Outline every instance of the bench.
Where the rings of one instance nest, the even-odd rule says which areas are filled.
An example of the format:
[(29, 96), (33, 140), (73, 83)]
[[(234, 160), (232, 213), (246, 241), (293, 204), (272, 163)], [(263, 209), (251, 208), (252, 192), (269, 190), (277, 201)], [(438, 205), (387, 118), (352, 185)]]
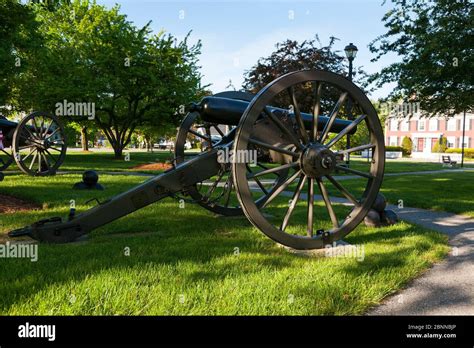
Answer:
[(455, 161), (451, 160), (450, 156), (442, 156), (442, 159), (443, 167), (448, 166), (452, 168), (456, 166), (457, 162), (458, 161)]

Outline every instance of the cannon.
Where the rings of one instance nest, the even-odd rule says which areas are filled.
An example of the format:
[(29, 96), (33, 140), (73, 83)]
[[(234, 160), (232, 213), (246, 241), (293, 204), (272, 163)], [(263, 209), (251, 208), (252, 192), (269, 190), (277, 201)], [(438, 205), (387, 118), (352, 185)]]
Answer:
[[(254, 95), (242, 92), (225, 92), (204, 98), (198, 103), (191, 104), (177, 134), (173, 167), (141, 184), (77, 215), (70, 214), (68, 220), (57, 217), (42, 220), (25, 227), (8, 232), (10, 237), (29, 236), (42, 242), (55, 243), (71, 242), (95, 229), (167, 197), (190, 200), (217, 214), (228, 216), (244, 214), (255, 227), (276, 242), (295, 249), (318, 249), (339, 240), (355, 229), (371, 208), (376, 198), (383, 180), (385, 157), (384, 137), (377, 113), (363, 91), (343, 76), (330, 72), (318, 70), (305, 70), (286, 74), (276, 79)], [(345, 166), (339, 161), (342, 156), (371, 148), (371, 160), (365, 170)], [(362, 179), (364, 190), (358, 194), (350, 191), (337, 179), (336, 170)], [(328, 189), (329, 184), (335, 193), (347, 200), (348, 213), (338, 217)], [(359, 140), (353, 148), (345, 148), (340, 140), (349, 135)], [(184, 145), (190, 141), (208, 144), (199, 152)], [(326, 215), (326, 220), (314, 219), (316, 210)], [(297, 222), (293, 222), (293, 216), (298, 216)]]
[(4, 171), (15, 161), (21, 171), (32, 176), (37, 176), (54, 175), (64, 160), (67, 148), (64, 129), (56, 116), (41, 111), (37, 111), (30, 114), (17, 123), (0, 116), (0, 172)]

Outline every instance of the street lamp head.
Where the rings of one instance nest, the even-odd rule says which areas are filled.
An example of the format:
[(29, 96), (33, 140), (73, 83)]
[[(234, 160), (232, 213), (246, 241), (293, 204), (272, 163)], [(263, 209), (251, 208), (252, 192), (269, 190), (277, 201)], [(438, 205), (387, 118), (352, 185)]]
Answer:
[(358, 50), (358, 48), (352, 43), (350, 43), (350, 44), (346, 46), (344, 50), (347, 58), (351, 61), (356, 57)]

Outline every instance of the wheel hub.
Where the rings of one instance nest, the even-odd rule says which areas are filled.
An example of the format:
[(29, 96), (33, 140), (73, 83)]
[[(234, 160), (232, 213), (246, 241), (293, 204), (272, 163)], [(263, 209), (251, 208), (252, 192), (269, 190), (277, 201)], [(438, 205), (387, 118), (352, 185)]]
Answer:
[(336, 164), (336, 158), (333, 152), (326, 147), (318, 143), (312, 143), (306, 147), (302, 154), (300, 161), (301, 167), (304, 173), (308, 176), (312, 178), (323, 177), (321, 176), (327, 175), (334, 171)]

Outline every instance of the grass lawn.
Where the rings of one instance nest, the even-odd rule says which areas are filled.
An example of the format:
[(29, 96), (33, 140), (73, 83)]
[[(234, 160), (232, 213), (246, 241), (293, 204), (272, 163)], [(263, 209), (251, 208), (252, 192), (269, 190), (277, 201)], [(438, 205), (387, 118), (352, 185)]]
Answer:
[[(161, 171), (151, 171), (147, 170), (143, 171), (134, 169), (133, 168), (140, 165), (156, 162), (164, 162), (174, 157), (173, 154), (168, 151), (154, 151), (153, 153), (141, 152), (136, 152), (130, 151), (130, 160), (120, 159), (118, 160), (114, 158), (114, 154), (110, 152), (94, 152), (86, 153), (74, 151), (68, 151), (64, 162), (59, 169), (59, 171), (81, 171), (89, 169), (100, 171), (134, 171), (152, 173), (158, 173)], [(7, 170), (19, 170), (19, 169), (14, 162)], [(124, 156), (127, 151), (124, 151)]]
[[(404, 206), (411, 207), (415, 207), (463, 214), (474, 217), (474, 172), (466, 172), (462, 173), (449, 173), (399, 176), (385, 177), (381, 192), (386, 196), (390, 203), (397, 204), (398, 200), (403, 200)], [(346, 188), (356, 191), (360, 190), (360, 180), (348, 180), (341, 182)], [(336, 194), (336, 190), (331, 188), (331, 193)]]
[[(179, 210), (178, 202), (167, 199), (101, 228), (91, 235), (88, 242), (65, 245), (40, 245), (38, 262), (25, 259), (0, 259), (0, 315), (42, 314), (47, 315), (257, 315), (287, 315), (361, 314), (418, 275), (447, 253), (447, 237), (406, 223), (379, 229), (360, 226), (348, 236), (347, 242), (364, 247), (365, 254), (361, 262), (355, 258), (301, 257), (287, 252), (250, 225), (245, 218), (230, 218), (217, 217), (197, 206), (189, 204)], [(103, 192), (78, 192), (70, 189), (73, 183), (79, 180), (80, 175), (65, 175), (43, 178), (32, 178), (21, 175), (7, 176), (0, 186), (0, 192), (36, 201), (44, 206), (43, 210), (0, 215), (0, 239), (9, 230), (49, 216), (67, 215), (70, 200), (75, 198), (78, 212), (86, 208), (83, 202), (92, 197), (102, 199), (122, 191), (144, 180), (145, 178), (103, 175), (100, 180), (108, 189)], [(323, 209), (320, 205), (315, 213), (315, 220), (330, 224)], [(284, 214), (287, 202), (283, 201), (269, 213), (276, 215)], [(305, 224), (304, 213), (295, 215), (297, 223)], [(127, 247), (131, 256), (124, 255)]]
[[(441, 163), (419, 162), (404, 161), (394, 160), (387, 159), (385, 163), (385, 173), (390, 173), (413, 172), (422, 171), (443, 170), (448, 168), (443, 167)], [(369, 164), (366, 159), (359, 158), (355, 157), (351, 157), (351, 168), (364, 171), (367, 171)], [(464, 163), (465, 167), (474, 167), (474, 163), (470, 162)]]

